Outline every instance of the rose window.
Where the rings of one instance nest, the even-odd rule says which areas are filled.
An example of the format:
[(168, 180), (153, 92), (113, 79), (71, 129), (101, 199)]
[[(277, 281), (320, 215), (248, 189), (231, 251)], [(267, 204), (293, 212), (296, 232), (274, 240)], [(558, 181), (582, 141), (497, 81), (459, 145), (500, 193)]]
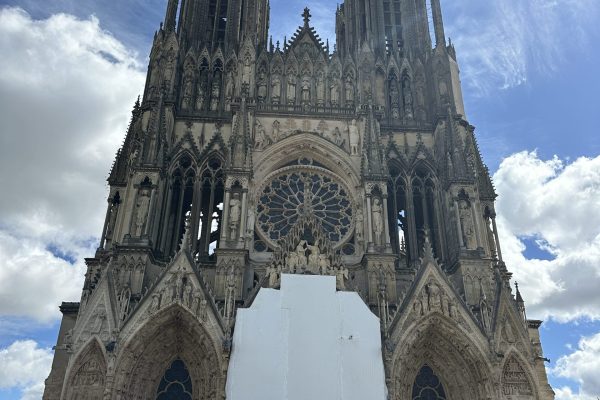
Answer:
[(295, 167), (287, 169), (273, 176), (265, 185), (260, 192), (257, 206), (257, 218), (256, 223), (261, 237), (275, 247), (278, 240), (286, 236), (300, 217), (313, 215), (319, 222), (333, 246), (337, 247), (349, 239), (352, 233), (352, 204), (349, 198), (347, 189), (331, 174), (327, 171), (317, 167), (299, 170)]

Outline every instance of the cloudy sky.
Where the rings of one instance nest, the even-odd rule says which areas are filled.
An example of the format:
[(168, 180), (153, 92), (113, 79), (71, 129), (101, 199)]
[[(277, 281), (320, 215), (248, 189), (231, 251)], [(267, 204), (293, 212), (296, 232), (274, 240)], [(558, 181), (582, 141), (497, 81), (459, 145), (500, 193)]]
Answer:
[[(39, 399), (50, 367), (60, 316), (57, 307), (62, 300), (78, 301), (84, 272), (83, 258), (93, 255), (102, 226), (106, 201), (105, 179), (116, 151), (123, 138), (132, 105), (142, 89), (152, 36), (164, 13), (166, 0), (0, 0), (0, 248), (0, 399)], [(600, 82), (599, 74), (600, 2), (596, 0), (442, 0), (447, 33), (456, 47), (461, 67), (468, 118), (477, 128), (478, 139), (500, 195), (498, 205), (503, 251), (509, 268), (520, 283), (528, 308), (528, 317), (546, 320), (542, 333), (550, 378), (559, 399), (596, 399), (600, 394), (600, 205), (600, 135), (598, 129)], [(274, 41), (291, 35), (301, 22), (300, 12), (308, 4), (319, 34), (333, 43), (333, 18), (336, 2), (319, 0), (271, 0)]]

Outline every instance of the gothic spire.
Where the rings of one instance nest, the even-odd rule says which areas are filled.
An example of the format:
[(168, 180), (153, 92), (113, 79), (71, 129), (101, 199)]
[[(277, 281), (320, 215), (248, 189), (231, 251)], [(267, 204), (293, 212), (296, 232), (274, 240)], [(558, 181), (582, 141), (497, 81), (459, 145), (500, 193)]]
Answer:
[(179, 0), (169, 0), (166, 12), (164, 24), (164, 30), (168, 32), (174, 31), (176, 27), (176, 16), (179, 4)]

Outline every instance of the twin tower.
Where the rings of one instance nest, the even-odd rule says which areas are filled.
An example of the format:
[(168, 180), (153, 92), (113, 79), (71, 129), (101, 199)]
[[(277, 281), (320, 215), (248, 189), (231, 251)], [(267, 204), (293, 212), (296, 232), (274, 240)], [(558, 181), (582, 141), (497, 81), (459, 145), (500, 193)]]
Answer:
[(268, 38), (269, 4), (264, 0), (169, 0), (165, 20), (155, 35), (143, 97), (135, 104), (127, 133), (110, 172), (106, 218), (96, 256), (86, 259), (87, 272), (80, 302), (61, 304), (63, 319), (44, 399), (223, 399), (237, 310), (250, 307), (261, 288), (280, 288), (282, 274), (335, 275), (337, 290), (357, 292), (380, 321), (387, 389), (390, 399), (554, 399), (548, 384), (538, 330), (542, 322), (527, 319), (523, 299), (510, 288), (511, 275), (503, 261), (495, 219), (495, 192), (464, 110), (455, 48), (446, 43), (439, 0), (347, 0), (335, 10), (336, 45), (321, 40), (311, 24), (307, 8), (293, 37), (279, 42)]

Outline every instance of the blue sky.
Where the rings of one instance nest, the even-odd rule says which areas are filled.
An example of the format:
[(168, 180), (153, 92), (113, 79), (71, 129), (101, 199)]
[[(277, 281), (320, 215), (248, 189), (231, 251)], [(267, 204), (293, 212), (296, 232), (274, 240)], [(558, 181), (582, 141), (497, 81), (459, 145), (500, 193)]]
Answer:
[[(499, 0), (442, 0), (446, 31), (457, 49), (468, 120), (475, 126), (479, 143), (500, 195), (498, 210), (506, 262), (522, 287), (530, 318), (547, 319), (541, 330), (552, 383), (559, 399), (594, 399), (600, 395), (600, 381), (594, 374), (600, 367), (600, 192), (599, 77), (600, 2), (593, 0)], [(141, 89), (152, 37), (163, 16), (166, 0), (130, 0), (108, 1), (76, 0), (2, 0), (0, 22), (0, 103), (0, 168), (0, 184), (9, 189), (0, 200), (0, 303), (0, 365), (16, 367), (20, 358), (30, 360), (36, 373), (11, 378), (0, 373), (0, 399), (39, 397), (40, 378), (45, 378), (58, 327), (57, 306), (61, 300), (78, 300), (84, 257), (92, 256), (103, 219), (106, 189), (103, 182), (126, 127), (130, 108)], [(271, 1), (273, 40), (290, 37), (302, 20), (299, 14), (309, 5), (317, 31), (333, 45), (335, 1)], [(109, 63), (100, 55), (109, 53), (116, 62)], [(52, 117), (53, 123), (37, 123), (45, 116)], [(23, 154), (30, 155), (24, 166)]]

